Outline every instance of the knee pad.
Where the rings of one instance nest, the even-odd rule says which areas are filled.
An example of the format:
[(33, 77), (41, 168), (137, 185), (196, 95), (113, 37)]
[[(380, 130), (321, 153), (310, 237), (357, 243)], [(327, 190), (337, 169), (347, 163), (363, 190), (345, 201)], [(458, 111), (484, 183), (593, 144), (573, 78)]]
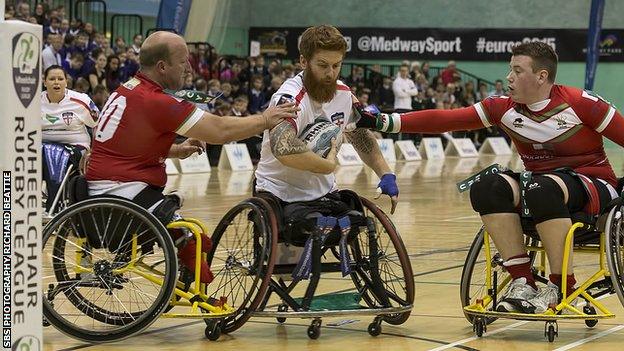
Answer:
[(550, 177), (537, 175), (531, 178), (531, 182), (527, 185), (525, 193), (525, 200), (535, 224), (537, 224), (551, 219), (562, 218), (570, 218), (570, 214), (568, 209), (564, 202), (564, 195), (562, 190), (558, 183)]
[(513, 199), (513, 190), (507, 180), (501, 176), (495, 174), (491, 174), (482, 178), (471, 186), (470, 193), (471, 202), (473, 209), (481, 215), (497, 213), (513, 213), (517, 212)]

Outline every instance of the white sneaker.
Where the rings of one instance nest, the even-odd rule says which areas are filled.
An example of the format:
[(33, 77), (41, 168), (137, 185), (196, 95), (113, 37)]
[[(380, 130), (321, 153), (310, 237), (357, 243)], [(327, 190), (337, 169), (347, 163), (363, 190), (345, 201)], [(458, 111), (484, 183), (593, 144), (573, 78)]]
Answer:
[(548, 309), (551, 304), (557, 305), (559, 302), (559, 287), (556, 285), (549, 281), (545, 287), (541, 287), (536, 295), (527, 301), (533, 306), (533, 311), (529, 313), (539, 314), (544, 313)]
[(533, 307), (528, 301), (536, 296), (537, 292), (532, 286), (528, 285), (525, 276), (512, 281), (506, 291), (503, 297), (496, 308), (497, 312), (514, 312), (533, 313), (527, 311), (533, 308)]

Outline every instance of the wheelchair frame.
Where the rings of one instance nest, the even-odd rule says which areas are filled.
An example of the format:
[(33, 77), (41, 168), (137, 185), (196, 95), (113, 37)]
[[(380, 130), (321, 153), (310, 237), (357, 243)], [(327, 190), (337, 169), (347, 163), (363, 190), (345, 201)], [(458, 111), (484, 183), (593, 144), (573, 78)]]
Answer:
[[(496, 297), (511, 282), (511, 276), (507, 276), (501, 283), (497, 285), (497, 277), (493, 269), (497, 264), (497, 260), (492, 257), (489, 236), (486, 230), (482, 228), (478, 235), (483, 232), (483, 246), (485, 250), (485, 264), (486, 268), (485, 287), (486, 295), (476, 298), (474, 302), (463, 308), (466, 315), (473, 317), (473, 330), (479, 338), (487, 331), (487, 325), (497, 318), (506, 318), (524, 320), (545, 321), (544, 333), (549, 342), (553, 342), (558, 333), (557, 319), (583, 319), (588, 327), (594, 327), (600, 319), (614, 318), (615, 314), (598, 301), (597, 297), (611, 292), (613, 285), (609, 289), (604, 290), (593, 296), (587, 291), (601, 282), (607, 282), (607, 284), (619, 284), (616, 277), (610, 272), (610, 268), (614, 263), (607, 251), (607, 246), (611, 245), (610, 239), (612, 220), (621, 218), (624, 206), (616, 205), (607, 213), (605, 222), (606, 226), (605, 230), (599, 230), (596, 226), (580, 222), (574, 223), (568, 231), (565, 241), (565, 247), (562, 265), (562, 276), (566, 277), (568, 264), (570, 257), (570, 251), (597, 253), (599, 257), (599, 268), (566, 298), (560, 298), (560, 302), (556, 306), (552, 305), (542, 314), (531, 314), (512, 312), (496, 312)], [(598, 245), (572, 247), (575, 232), (580, 229), (599, 233), (599, 240)], [(538, 245), (527, 245), (527, 252), (541, 255), (537, 268), (537, 274), (545, 275), (546, 268), (546, 256), (545, 249)], [(573, 303), (578, 296), (582, 298), (587, 302), (582, 311), (575, 307)], [(565, 296), (569, 288), (565, 279), (562, 279), (561, 296)], [(567, 315), (559, 314), (564, 311), (571, 313)], [(462, 275), (462, 285), (466, 281)], [(600, 313), (596, 313), (596, 307)]]
[[(206, 258), (206, 254), (201, 253), (201, 232), (207, 233), (207, 227), (197, 219), (187, 218), (182, 220), (169, 223), (166, 229), (185, 228), (192, 233), (196, 241), (196, 252), (194, 284), (190, 286), (176, 278), (171, 294), (167, 298), (169, 302), (163, 313), (152, 317), (141, 330), (152, 324), (158, 317), (169, 318), (185, 318), (204, 319), (207, 325), (205, 331), (206, 337), (211, 340), (217, 340), (221, 333), (221, 320), (233, 314), (237, 311), (229, 306), (226, 300), (222, 299), (216, 300), (205, 294), (206, 285), (200, 282), (201, 257)], [(132, 272), (161, 287), (165, 286), (166, 273), (144, 263), (137, 256), (139, 247), (137, 233), (133, 233), (130, 246), (130, 260), (121, 268), (111, 270), (111, 274), (122, 274), (128, 272)], [(88, 342), (114, 342), (130, 336), (139, 331), (121, 337), (105, 338), (100, 339), (77, 336), (66, 330), (66, 326), (61, 326), (54, 323), (62, 323), (53, 308), (52, 298), (67, 288), (57, 286), (56, 288), (49, 287), (44, 300), (44, 326), (48, 321), (64, 333), (81, 340)], [(79, 209), (83, 206), (87, 206), (91, 203), (85, 201), (76, 204), (64, 210), (48, 223), (44, 232), (49, 232), (50, 227), (57, 224), (58, 218), (62, 218), (64, 213)], [(79, 274), (96, 274), (94, 267), (84, 267), (77, 263), (73, 263), (72, 273)], [(121, 203), (135, 210), (142, 209), (144, 215), (154, 217), (146, 211), (128, 201), (112, 197), (113, 202)], [(169, 310), (176, 306), (189, 307), (187, 313), (170, 313)], [(82, 247), (88, 238), (78, 238), (75, 247)], [(76, 262), (81, 262), (84, 251), (76, 251)], [(105, 203), (112, 198), (100, 198), (86, 201), (101, 201)], [(175, 270), (177, 273), (177, 260)]]

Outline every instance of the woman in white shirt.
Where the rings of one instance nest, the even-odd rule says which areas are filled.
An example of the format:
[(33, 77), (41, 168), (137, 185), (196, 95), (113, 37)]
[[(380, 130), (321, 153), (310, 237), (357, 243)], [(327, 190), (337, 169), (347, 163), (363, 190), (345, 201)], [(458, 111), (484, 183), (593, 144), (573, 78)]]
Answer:
[(67, 89), (67, 75), (61, 66), (53, 65), (44, 70), (44, 85), (46, 89), (41, 94), (42, 126), (43, 158), (43, 177), (46, 182), (48, 193), (48, 201), (46, 201), (46, 210), (49, 214), (55, 197), (70, 164), (75, 169), (79, 168), (81, 158), (90, 148), (90, 136), (86, 127), (96, 127), (99, 111), (95, 104), (87, 95)]

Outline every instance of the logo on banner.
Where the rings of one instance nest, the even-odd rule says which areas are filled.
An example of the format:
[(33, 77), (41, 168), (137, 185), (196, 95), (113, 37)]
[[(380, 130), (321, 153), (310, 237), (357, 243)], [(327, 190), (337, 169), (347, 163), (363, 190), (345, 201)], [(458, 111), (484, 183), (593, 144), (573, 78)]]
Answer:
[(68, 126), (70, 125), (73, 119), (73, 112), (69, 111), (71, 112), (66, 112), (62, 113), (62, 118), (65, 124)]
[(23, 32), (15, 35), (12, 41), (12, 60), (13, 82), (18, 97), (25, 108), (28, 108), (35, 96), (39, 82), (40, 71), (39, 66), (40, 44), (39, 40), (33, 33)]
[(40, 343), (39, 339), (35, 336), (30, 335), (26, 335), (21, 337), (14, 343), (12, 347), (12, 351), (20, 351), (24, 350), (33, 351), (37, 351), (41, 350)]
[(241, 160), (243, 157), (243, 151), (239, 148), (241, 147), (235, 147), (233, 151), (233, 155), (237, 160)]
[(330, 118), (333, 123), (339, 126), (341, 126), (343, 123), (344, 125), (344, 113), (342, 112), (338, 112), (331, 115)]

